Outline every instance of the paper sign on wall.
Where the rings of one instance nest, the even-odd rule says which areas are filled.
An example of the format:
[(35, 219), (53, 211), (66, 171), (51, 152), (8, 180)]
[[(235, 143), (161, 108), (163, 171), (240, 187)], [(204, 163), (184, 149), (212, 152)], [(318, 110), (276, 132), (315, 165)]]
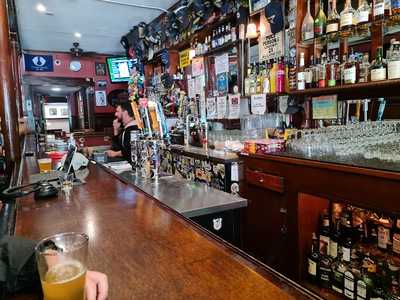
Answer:
[(223, 73), (228, 73), (229, 71), (229, 60), (228, 53), (225, 53), (221, 55), (215, 57), (215, 71), (217, 75)]
[(217, 76), (217, 90), (219, 94), (223, 94), (228, 92), (228, 74), (226, 73), (222, 73), (218, 75)]
[(205, 121), (206, 119), (206, 102), (205, 93), (204, 91), (200, 93), (200, 99), (199, 103), (200, 107), (200, 115), (201, 121)]
[(284, 31), (277, 32), (279, 33), (268, 35), (261, 35), (259, 39), (259, 61), (261, 62), (266, 61), (280, 57), (284, 56)]
[(214, 97), (211, 97), (207, 98), (207, 119), (211, 120), (216, 118), (217, 116), (216, 98)]
[(233, 95), (228, 95), (228, 119), (238, 119), (240, 116), (240, 94), (237, 94)]
[(201, 95), (199, 94), (204, 93), (205, 81), (205, 77), (206, 76), (202, 75), (197, 77), (193, 80), (195, 81), (194, 86), (195, 94), (197, 95)]
[(316, 97), (312, 99), (312, 113), (313, 119), (336, 119), (338, 115), (337, 102), (337, 95), (331, 95), (327, 96), (324, 96)]
[(188, 66), (190, 64), (189, 53), (190, 49), (186, 49), (186, 50), (179, 52), (179, 62), (180, 68), (184, 68)]
[(217, 97), (217, 119), (223, 119), (226, 117), (227, 109), (227, 105), (226, 96), (219, 96), (221, 97)]
[(265, 114), (266, 110), (266, 94), (257, 94), (251, 96), (251, 110), (252, 114), (257, 114), (261, 115)]
[(204, 61), (203, 57), (192, 58), (192, 75), (193, 77), (203, 75), (204, 73)]
[(195, 92), (195, 79), (193, 78), (189, 79), (188, 80), (188, 96), (190, 99), (195, 98), (196, 93)]

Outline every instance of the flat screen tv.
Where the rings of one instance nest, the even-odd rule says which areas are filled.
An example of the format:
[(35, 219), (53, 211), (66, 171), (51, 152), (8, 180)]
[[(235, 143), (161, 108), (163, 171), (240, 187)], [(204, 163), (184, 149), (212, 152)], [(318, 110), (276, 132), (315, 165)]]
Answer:
[(106, 59), (110, 81), (113, 83), (128, 82), (130, 77), (131, 71), (134, 66), (137, 66), (137, 59), (129, 59), (126, 57), (109, 57)]

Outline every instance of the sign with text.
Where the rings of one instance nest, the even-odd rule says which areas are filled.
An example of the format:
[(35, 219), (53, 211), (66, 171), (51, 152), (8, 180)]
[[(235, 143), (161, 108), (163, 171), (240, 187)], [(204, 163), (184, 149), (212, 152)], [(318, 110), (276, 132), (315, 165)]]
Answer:
[(200, 57), (192, 59), (192, 76), (194, 77), (199, 76), (204, 74), (204, 61), (203, 57)]
[(240, 115), (240, 94), (230, 95), (232, 94), (228, 95), (228, 119), (239, 119)]
[(260, 62), (267, 61), (278, 58), (284, 56), (284, 31), (279, 32), (275, 34), (267, 35), (260, 36), (259, 41), (259, 60)]
[(254, 114), (262, 115), (265, 114), (266, 110), (266, 94), (254, 94), (256, 95), (251, 95), (251, 113)]
[(219, 96), (221, 97), (217, 97), (217, 119), (223, 119), (226, 117), (227, 107), (227, 97), (225, 96)]
[(24, 54), (25, 71), (32, 72), (54, 72), (53, 57), (52, 55), (38, 55)]
[(207, 119), (211, 120), (216, 118), (217, 116), (216, 98), (214, 97), (211, 97), (207, 98)]
[(327, 95), (329, 96), (324, 96), (316, 97), (312, 98), (312, 113), (313, 119), (321, 120), (322, 119), (336, 119), (338, 115), (337, 102), (337, 95)]
[(217, 75), (223, 73), (228, 73), (229, 71), (229, 58), (228, 53), (225, 53), (221, 55), (215, 57), (215, 71)]
[(184, 68), (188, 66), (190, 63), (189, 53), (190, 49), (186, 49), (186, 50), (179, 52), (179, 60), (180, 68)]

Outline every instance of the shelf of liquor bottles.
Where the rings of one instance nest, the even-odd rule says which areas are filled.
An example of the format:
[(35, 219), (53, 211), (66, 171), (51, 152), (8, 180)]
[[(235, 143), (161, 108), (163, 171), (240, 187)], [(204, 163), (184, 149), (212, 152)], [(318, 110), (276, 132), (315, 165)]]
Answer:
[(302, 284), (319, 294), (326, 299), (400, 299), (399, 277), (400, 263), (400, 216), (390, 213), (375, 211), (326, 200), (320, 201), (319, 208), (309, 215), (309, 226), (305, 226), (305, 234), (309, 235), (304, 252), (303, 278)]

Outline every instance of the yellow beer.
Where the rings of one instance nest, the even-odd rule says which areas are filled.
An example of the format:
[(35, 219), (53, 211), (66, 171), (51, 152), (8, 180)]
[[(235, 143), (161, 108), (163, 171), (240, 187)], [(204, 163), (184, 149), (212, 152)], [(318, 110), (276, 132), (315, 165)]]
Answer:
[(44, 158), (42, 159), (38, 159), (38, 162), (40, 173), (44, 173), (49, 172), (52, 170), (52, 159), (50, 158)]
[(45, 300), (84, 300), (84, 291), (86, 270), (84, 266), (79, 262), (74, 260), (70, 260), (53, 266), (47, 271), (44, 277), (44, 281), (42, 278), (42, 286)]

